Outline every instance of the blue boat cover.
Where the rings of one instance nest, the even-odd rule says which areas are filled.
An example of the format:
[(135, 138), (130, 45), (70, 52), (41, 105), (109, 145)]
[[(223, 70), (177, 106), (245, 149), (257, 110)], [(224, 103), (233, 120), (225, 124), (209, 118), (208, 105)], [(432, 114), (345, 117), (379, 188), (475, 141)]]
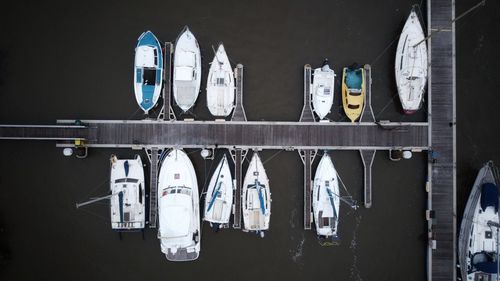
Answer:
[(480, 200), (481, 208), (484, 211), (488, 206), (494, 207), (496, 213), (497, 211), (498, 213), (498, 206), (499, 200), (498, 189), (496, 185), (492, 183), (486, 183), (482, 185), (481, 196)]
[(213, 192), (211, 199), (209, 203), (209, 205), (207, 209), (207, 212), (210, 211), (215, 201), (215, 200), (218, 196), (220, 192), (220, 187), (221, 189), (222, 182), (220, 182), (215, 192)]
[(260, 204), (262, 214), (265, 215), (265, 209), (264, 200), (262, 192), (262, 189), (264, 189), (263, 185), (262, 187), (256, 180), (256, 188), (258, 189), (258, 193)]
[(330, 202), (331, 203), (335, 219), (337, 216), (337, 215), (334, 202), (333, 197), (332, 191), (328, 188), (326, 188), (329, 198)]
[(347, 69), (346, 72), (346, 83), (348, 88), (351, 89), (361, 89), (362, 87), (362, 70), (360, 69)]
[(124, 218), (123, 217), (123, 193), (121, 190), (118, 195), (119, 197), (119, 208), (120, 218), (120, 222), (123, 222)]
[(498, 266), (496, 262), (488, 261), (484, 261), (486, 262), (480, 262), (476, 264), (474, 264), (474, 268), (475, 267), (477, 271), (481, 271), (481, 272), (493, 274), (498, 272), (497, 271)]

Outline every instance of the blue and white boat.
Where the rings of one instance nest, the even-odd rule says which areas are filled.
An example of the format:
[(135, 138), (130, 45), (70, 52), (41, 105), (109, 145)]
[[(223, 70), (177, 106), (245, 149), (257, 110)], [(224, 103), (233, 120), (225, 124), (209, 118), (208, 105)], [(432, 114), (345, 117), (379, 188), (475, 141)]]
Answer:
[(137, 102), (141, 108), (146, 114), (156, 105), (161, 93), (163, 78), (163, 69), (164, 65), (162, 49), (158, 40), (151, 31), (146, 31), (139, 37), (137, 46), (135, 50), (134, 73), (134, 89)]

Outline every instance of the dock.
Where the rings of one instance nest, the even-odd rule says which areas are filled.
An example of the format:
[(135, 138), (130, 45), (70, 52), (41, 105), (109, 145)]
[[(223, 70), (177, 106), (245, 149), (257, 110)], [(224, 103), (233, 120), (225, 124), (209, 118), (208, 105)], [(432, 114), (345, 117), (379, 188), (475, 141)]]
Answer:
[(450, 23), (454, 16), (455, 5), (453, 0), (427, 0), (428, 33), (441, 27), (444, 31), (434, 35), (427, 43), (429, 52), (429, 70), (427, 98), (427, 109), (428, 117), (426, 122), (403, 122), (377, 121), (371, 106), (372, 68), (365, 64), (365, 106), (359, 122), (317, 122), (311, 104), (311, 65), (305, 65), (303, 69), (304, 79), (304, 105), (301, 113), (295, 121), (248, 121), (243, 105), (243, 64), (238, 64), (235, 69), (235, 107), (230, 121), (209, 121), (177, 120), (171, 104), (172, 43), (165, 43), (165, 66), (162, 110), (158, 118), (142, 120), (57, 120), (56, 124), (42, 125), (0, 125), (0, 140), (36, 140), (55, 141), (57, 147), (114, 148), (146, 149), (151, 162), (149, 197), (150, 202), (149, 217), (149, 227), (156, 227), (158, 155), (163, 149), (176, 148), (229, 149), (235, 164), (234, 228), (241, 229), (241, 216), (242, 164), (248, 150), (276, 149), (297, 150), (304, 165), (304, 215), (304, 229), (311, 229), (313, 220), (311, 195), (313, 175), (312, 166), (318, 150), (350, 150), (359, 151), (364, 167), (364, 206), (369, 209), (372, 205), (372, 168), (377, 150), (408, 150), (428, 153), (428, 180), (426, 187), (428, 198), (426, 214), (428, 226), (427, 269), (428, 280), (456, 280), (456, 137), (455, 86), (455, 25)]
[(428, 213), (434, 214), (428, 218), (428, 231), (429, 239), (427, 260), (428, 280), (456, 280), (456, 248), (456, 134), (455, 89), (455, 25), (451, 23), (455, 16), (455, 5), (453, 0), (428, 0), (427, 4), (428, 10), (428, 33), (442, 27), (445, 30), (434, 35), (428, 42), (428, 49), (430, 53), (428, 89), (428, 98), (429, 144), (430, 148), (428, 170)]

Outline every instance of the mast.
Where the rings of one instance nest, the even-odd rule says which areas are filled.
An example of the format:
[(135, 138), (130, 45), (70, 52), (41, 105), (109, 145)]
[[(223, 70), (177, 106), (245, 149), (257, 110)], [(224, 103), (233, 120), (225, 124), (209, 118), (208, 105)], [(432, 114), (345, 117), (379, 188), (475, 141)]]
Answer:
[(76, 203), (76, 207), (77, 209), (84, 206), (100, 201), (107, 199), (109, 199), (114, 196), (117, 195), (121, 194), (119, 193), (124, 193), (124, 191), (119, 191), (121, 192), (114, 193), (104, 196), (96, 198), (80, 203)]

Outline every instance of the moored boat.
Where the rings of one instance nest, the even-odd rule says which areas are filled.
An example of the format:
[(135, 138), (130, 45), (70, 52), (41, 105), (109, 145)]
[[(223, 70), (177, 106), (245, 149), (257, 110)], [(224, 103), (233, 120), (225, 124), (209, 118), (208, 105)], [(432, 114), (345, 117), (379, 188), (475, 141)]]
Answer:
[(399, 98), (401, 102), (403, 110), (405, 114), (411, 114), (417, 111), (421, 106), (427, 80), (428, 67), (427, 58), (427, 48), (425, 40), (425, 36), (419, 19), (415, 10), (413, 8), (404, 26), (398, 42), (395, 61), (395, 76)]
[(218, 47), (210, 67), (207, 82), (207, 106), (211, 114), (215, 116), (228, 116), (232, 111), (234, 107), (235, 95), (234, 74), (228, 57), (222, 42)]
[(365, 70), (361, 67), (362, 68), (352, 67), (343, 67), (342, 84), (342, 95), (343, 107), (344, 111), (351, 122), (355, 122), (360, 116), (362, 112), (364, 107), (365, 97)]
[(161, 166), (158, 183), (158, 206), (159, 220), (158, 237), (161, 242), (161, 251), (165, 254), (167, 259), (171, 261), (185, 261), (194, 260), (198, 258), (200, 250), (201, 239), (200, 222), (199, 197), (197, 180), (194, 168), (188, 156), (183, 150), (173, 149), (166, 156)]
[(487, 162), (479, 172), (471, 191), (463, 216), (460, 231), (458, 248), (460, 269), (463, 280), (475, 281), (480, 280), (498, 280), (499, 276), (499, 238), (500, 219), (498, 211), (499, 203), (499, 196), (498, 183), (495, 177), (496, 168), (492, 162)]
[(269, 180), (261, 160), (257, 152), (254, 153), (249, 165), (244, 179), (242, 193), (242, 206), (243, 212), (244, 230), (255, 232), (264, 237), (264, 231), (269, 229), (271, 210), (271, 196), (269, 184)]
[(333, 102), (334, 96), (334, 91), (335, 73), (333, 69), (331, 69), (328, 63), (328, 60), (326, 59), (323, 64), (321, 68), (316, 68), (313, 73), (312, 96), (312, 101), (313, 109), (320, 119), (324, 119), (326, 115), (330, 112)]
[(111, 158), (110, 188), (111, 194), (110, 198), (111, 220), (111, 225), (112, 229), (120, 231), (125, 231), (142, 230), (145, 225), (145, 195), (144, 170), (141, 158), (137, 155), (135, 159), (118, 159), (114, 154)]
[(163, 82), (163, 54), (161, 46), (154, 34), (150, 31), (146, 31), (140, 35), (135, 51), (134, 70), (134, 87), (136, 100), (143, 111), (147, 114), (156, 104), (160, 96)]
[(234, 187), (231, 173), (226, 155), (224, 155), (214, 172), (209, 183), (205, 198), (204, 211), (204, 220), (210, 222), (211, 226), (215, 228), (216, 230), (229, 223), (230, 217), (232, 211), (233, 195), (233, 189)]
[(339, 209), (340, 205), (339, 183), (336, 171), (329, 155), (326, 152), (321, 159), (316, 171), (313, 184), (313, 194), (312, 203), (315, 226), (319, 241), (323, 245), (327, 245), (338, 244), (340, 241), (338, 235)]
[(173, 93), (176, 103), (182, 110), (184, 112), (188, 111), (195, 103), (200, 91), (201, 79), (201, 52), (197, 41), (195, 37), (186, 25), (182, 31), (175, 43), (173, 65)]

